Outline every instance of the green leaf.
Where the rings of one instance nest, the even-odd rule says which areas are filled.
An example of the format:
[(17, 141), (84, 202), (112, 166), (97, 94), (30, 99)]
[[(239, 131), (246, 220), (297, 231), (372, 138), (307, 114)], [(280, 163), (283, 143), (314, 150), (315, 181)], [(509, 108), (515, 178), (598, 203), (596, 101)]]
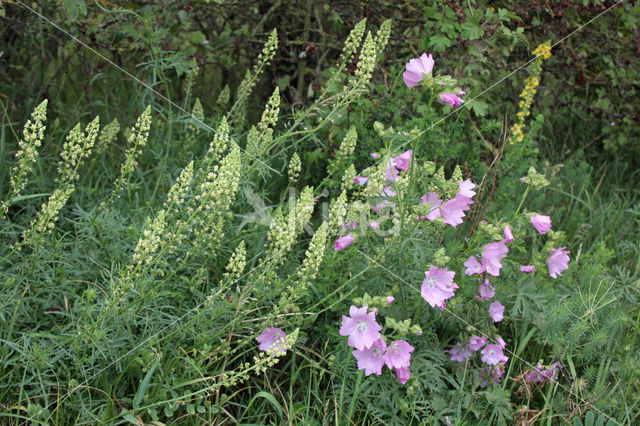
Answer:
[(433, 50), (437, 52), (443, 51), (448, 47), (452, 45), (451, 40), (446, 37), (438, 35), (437, 35), (430, 38), (429, 44), (433, 49)]
[(485, 102), (477, 100), (468, 101), (467, 106), (467, 107), (472, 109), (475, 115), (482, 117), (486, 115), (487, 114), (488, 106)]
[(461, 25), (462, 31), (462, 37), (467, 40), (473, 40), (481, 38), (484, 34), (484, 31), (477, 22), (473, 22), (471, 19)]
[(87, 10), (86, 5), (84, 0), (64, 0), (63, 7), (69, 15), (72, 20), (76, 20), (79, 16), (83, 18), (87, 16)]

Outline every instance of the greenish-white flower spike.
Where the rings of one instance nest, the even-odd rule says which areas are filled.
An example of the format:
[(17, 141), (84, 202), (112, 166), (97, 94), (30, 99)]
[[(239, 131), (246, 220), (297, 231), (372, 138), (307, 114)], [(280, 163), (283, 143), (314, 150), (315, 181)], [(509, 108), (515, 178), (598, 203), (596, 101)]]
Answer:
[(89, 156), (94, 145), (99, 129), (99, 119), (97, 116), (86, 128), (86, 135), (78, 124), (70, 131), (64, 144), (58, 169), (60, 173), (59, 179), (59, 185), (46, 202), (42, 204), (41, 209), (36, 217), (31, 223), (31, 227), (23, 232), (23, 244), (28, 244), (35, 248), (39, 246), (43, 237), (54, 229), (60, 211), (75, 189), (75, 181), (79, 178), (78, 169), (84, 160)]
[(189, 191), (194, 175), (194, 163), (192, 160), (181, 172), (177, 180), (170, 189), (163, 207), (168, 210), (171, 210), (175, 207), (183, 204)]
[(345, 172), (342, 179), (341, 188), (343, 190), (348, 190), (354, 187), (354, 180), (356, 176), (357, 173), (354, 165), (352, 164), (351, 163)]
[(329, 235), (334, 235), (340, 232), (340, 231), (344, 225), (347, 212), (347, 194), (345, 190), (343, 190), (338, 198), (333, 202), (329, 211)]
[(136, 124), (131, 130), (127, 139), (127, 149), (125, 153), (125, 159), (121, 166), (120, 174), (114, 185), (115, 186), (107, 205), (113, 201), (120, 191), (126, 187), (137, 163), (137, 157), (142, 154), (143, 149), (148, 139), (151, 126), (151, 106), (147, 107), (137, 120)]
[(301, 169), (301, 160), (297, 152), (294, 152), (289, 163), (288, 173), (289, 181), (291, 185), (295, 185), (299, 177)]
[(357, 84), (361, 86), (368, 84), (374, 70), (377, 59), (376, 41), (374, 39), (370, 31), (368, 32), (362, 47), (359, 61), (354, 75), (358, 78)]
[(201, 126), (203, 125), (204, 113), (203, 108), (199, 99), (200, 98), (196, 98), (189, 121), (187, 127), (185, 138), (187, 146), (192, 146), (196, 140), (199, 134)]
[(232, 255), (228, 262), (224, 275), (225, 279), (229, 282), (234, 282), (240, 279), (246, 267), (246, 255), (245, 242), (241, 241)]
[(225, 110), (230, 100), (230, 89), (228, 85), (225, 85), (218, 96), (217, 100), (216, 101), (216, 106), (221, 110)]
[(278, 87), (276, 87), (272, 95), (269, 100), (261, 118), (261, 120), (258, 126), (262, 132), (266, 132), (267, 129), (274, 128), (277, 123), (278, 119), (280, 105), (281, 101)]
[(278, 38), (275, 28), (271, 33), (269, 38), (258, 58), (258, 61), (251, 73), (248, 69), (238, 88), (236, 101), (228, 115), (230, 117), (234, 117), (234, 123), (242, 125), (245, 118), (246, 102), (258, 78), (265, 66), (274, 56), (277, 50)]
[(301, 286), (299, 286), (298, 290), (302, 290), (307, 286), (308, 282), (312, 280), (316, 277), (323, 259), (325, 251), (329, 228), (329, 222), (323, 222), (314, 235), (305, 254), (305, 258), (299, 271), (298, 274)]
[(358, 22), (351, 31), (346, 40), (342, 52), (339, 63), (344, 67), (347, 63), (351, 61), (362, 41), (366, 27), (366, 18)]
[(384, 50), (390, 37), (391, 27), (391, 23), (393, 22), (389, 19), (383, 22), (380, 27), (376, 35), (376, 50), (380, 55)]
[(349, 130), (343, 139), (334, 159), (330, 164), (328, 168), (328, 174), (331, 176), (338, 174), (342, 171), (353, 154), (357, 143), (357, 131), (355, 126), (351, 126)]
[(96, 144), (96, 154), (103, 152), (112, 144), (117, 137), (118, 133), (120, 130), (120, 124), (117, 118), (115, 118), (102, 129), (99, 135), (98, 140)]
[(203, 170), (207, 170), (215, 163), (219, 161), (227, 150), (229, 146), (230, 136), (229, 138), (230, 129), (226, 118), (223, 117), (215, 135), (210, 144), (203, 163), (202, 168)]
[(296, 204), (295, 211), (295, 215), (297, 223), (296, 228), (296, 232), (299, 233), (303, 230), (304, 226), (309, 222), (313, 213), (315, 204), (315, 200), (313, 191), (313, 187), (306, 186), (303, 190), (300, 196), (299, 200)]
[(13, 198), (19, 196), (27, 182), (26, 177), (32, 170), (38, 155), (38, 148), (41, 146), (44, 136), (46, 116), (46, 110), (48, 102), (45, 98), (33, 111), (23, 130), (23, 136), (19, 143), (19, 148), (16, 157), (17, 164), (13, 167), (10, 180), (11, 186), (8, 197), (0, 206), (0, 217), (4, 217)]

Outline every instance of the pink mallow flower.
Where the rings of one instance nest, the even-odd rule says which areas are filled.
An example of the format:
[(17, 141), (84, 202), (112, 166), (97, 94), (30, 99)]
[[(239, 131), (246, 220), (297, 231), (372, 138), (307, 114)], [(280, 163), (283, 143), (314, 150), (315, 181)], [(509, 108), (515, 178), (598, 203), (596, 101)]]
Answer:
[(375, 159), (377, 159), (381, 156), (379, 154), (374, 152), (375, 153), (370, 153), (370, 156)]
[(501, 348), (503, 349), (506, 348), (506, 343), (502, 337), (500, 336), (499, 335), (496, 339), (496, 340)]
[(478, 290), (479, 297), (476, 298), (479, 300), (485, 301), (494, 297), (495, 295), (495, 289), (490, 283), (488, 278), (486, 278), (484, 282), (479, 285)]
[(504, 355), (503, 350), (500, 345), (494, 344), (487, 344), (481, 352), (482, 356), (482, 361), (489, 365), (495, 365), (499, 363), (506, 363), (509, 358)]
[(470, 276), (476, 274), (482, 274), (484, 271), (484, 269), (474, 256), (470, 256), (463, 264), (466, 268), (464, 272), (466, 275)]
[(403, 75), (403, 79), (408, 87), (414, 87), (419, 85), (423, 78), (423, 74), (431, 74), (434, 65), (434, 61), (431, 54), (427, 55), (425, 51), (419, 58), (412, 58), (406, 65), (406, 69)]
[(538, 214), (531, 216), (531, 222), (535, 229), (541, 234), (545, 234), (551, 227), (552, 222), (550, 217)]
[(464, 212), (470, 210), (470, 205), (474, 202), (469, 198), (465, 197), (458, 193), (454, 198), (449, 200), (442, 204), (440, 210), (445, 224), (448, 224), (455, 228), (464, 221), (461, 219), (465, 216)]
[(557, 371), (558, 363), (553, 363), (549, 369), (544, 369), (539, 363), (536, 368), (536, 369), (525, 375), (525, 381), (529, 383), (540, 383), (551, 382), (556, 379), (557, 375)]
[(387, 305), (391, 305), (394, 301), (396, 299), (392, 296), (388, 296), (386, 297), (387, 301)]
[(470, 340), (468, 347), (472, 352), (475, 352), (481, 349), (486, 344), (486, 340), (484, 337), (473, 336)]
[(507, 224), (503, 229), (503, 233), (505, 238), (505, 242), (508, 243), (512, 242), (514, 238), (514, 237), (510, 228)]
[(385, 358), (386, 344), (383, 338), (379, 338), (368, 348), (361, 350), (358, 349), (351, 352), (356, 359), (359, 370), (365, 369), (365, 376), (369, 376), (371, 374), (382, 375), (382, 368), (385, 363)]
[(440, 207), (443, 201), (439, 198), (439, 194), (433, 192), (429, 192), (428, 195), (426, 194), (421, 197), (422, 204), (428, 204), (432, 207), (430, 211), (426, 218), (431, 221), (435, 220), (438, 217), (440, 217), (440, 211), (439, 207)]
[(411, 373), (408, 367), (404, 367), (400, 368), (395, 369), (398, 380), (404, 385), (410, 377)]
[(352, 244), (355, 239), (351, 234), (349, 234), (344, 236), (337, 239), (334, 243), (334, 250), (336, 251), (340, 251)]
[(505, 371), (504, 366), (498, 365), (488, 367), (480, 370), (478, 380), (480, 387), (483, 388), (490, 384), (494, 385), (501, 382), (501, 378)]
[(388, 182), (392, 182), (396, 181), (399, 177), (399, 173), (395, 166), (393, 165), (391, 160), (390, 159), (387, 169), (386, 168), (385, 178)]
[(433, 307), (437, 307), (440, 309), (444, 309), (446, 300), (454, 296), (454, 292), (458, 287), (453, 281), (455, 275), (455, 271), (450, 271), (446, 268), (441, 269), (431, 264), (429, 271), (425, 272), (425, 278), (421, 287), (421, 296)]
[(370, 221), (369, 223), (370, 227), (374, 230), (376, 230), (380, 227), (379, 226), (378, 222), (374, 221)]
[(449, 93), (447, 94), (441, 94), (440, 96), (440, 100), (451, 107), (457, 107), (461, 105), (465, 101), (458, 96), (455, 94)]
[(353, 347), (359, 350), (363, 350), (371, 347), (377, 340), (381, 338), (381, 334), (379, 333), (382, 328), (375, 320), (375, 311), (367, 313), (368, 306), (358, 308), (353, 305), (350, 308), (350, 317), (342, 315), (342, 323), (339, 332), (340, 336), (349, 336), (348, 341), (349, 346)]
[(547, 259), (547, 263), (549, 271), (551, 277), (556, 278), (559, 274), (560, 276), (562, 271), (568, 269), (568, 263), (570, 259), (568, 255), (571, 252), (564, 250), (567, 247), (561, 247), (557, 249), (551, 249), (551, 255)]
[(264, 329), (256, 339), (259, 344), (259, 350), (268, 352), (273, 356), (280, 356), (285, 354), (288, 348), (286, 342), (286, 335), (284, 331), (279, 328), (269, 327)]
[(456, 346), (449, 350), (445, 350), (445, 353), (449, 353), (451, 356), (451, 361), (462, 362), (469, 358), (472, 354), (467, 345), (463, 345), (459, 342)]
[(408, 171), (409, 166), (412, 160), (412, 150), (410, 149), (401, 154), (397, 156), (392, 158), (393, 163), (397, 169), (403, 170), (404, 172)]
[(504, 314), (505, 306), (502, 305), (499, 301), (495, 301), (490, 305), (489, 310), (490, 315), (494, 322), (499, 322), (503, 320), (504, 318)]
[(509, 251), (504, 240), (502, 241), (487, 244), (483, 250), (482, 257), (482, 266), (485, 271), (491, 275), (495, 276), (499, 276), (500, 270), (502, 267), (501, 261)]
[(526, 273), (531, 273), (534, 269), (535, 271), (535, 265), (524, 265), (520, 267), (520, 271)]
[(459, 183), (459, 189), (458, 194), (464, 197), (471, 198), (476, 195), (476, 192), (472, 190), (477, 186), (469, 179), (466, 180)]
[(405, 368), (409, 367), (411, 354), (415, 349), (407, 342), (403, 340), (399, 340), (391, 343), (387, 349), (385, 356), (385, 362), (387, 366), (391, 369), (396, 368)]
[(369, 178), (368, 177), (356, 176), (353, 182), (362, 186), (363, 185), (364, 185), (368, 182)]

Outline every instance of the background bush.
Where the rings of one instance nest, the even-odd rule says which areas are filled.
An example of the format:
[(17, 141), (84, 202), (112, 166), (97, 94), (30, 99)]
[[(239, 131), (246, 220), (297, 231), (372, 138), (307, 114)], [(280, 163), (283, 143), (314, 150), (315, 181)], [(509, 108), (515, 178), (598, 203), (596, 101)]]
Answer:
[[(141, 2), (121, 4), (75, 0), (26, 3), (161, 94), (150, 91), (15, 1), (1, 5), (0, 93), (2, 112), (0, 192), (5, 199), (23, 125), (40, 101), (48, 98), (46, 136), (24, 194), (2, 220), (2, 333), (0, 409), (10, 422), (78, 423), (135, 421), (292, 423), (377, 422), (404, 424), (419, 421), (471, 423), (488, 418), (495, 422), (570, 421), (601, 412), (629, 425), (638, 420), (637, 336), (639, 275), (638, 130), (638, 7), (634, 1), (625, 2), (560, 43), (546, 62), (523, 144), (516, 153), (502, 155), (528, 70), (500, 81), (523, 65), (539, 43), (560, 41), (616, 2), (376, 2), (301, 2), (298, 8), (283, 2)], [(482, 218), (497, 223), (520, 202), (519, 179), (531, 165), (543, 171), (552, 184), (529, 197), (526, 209), (552, 215), (572, 254), (572, 270), (556, 287), (537, 288), (533, 281), (511, 289), (508, 306), (514, 317), (499, 330), (517, 354), (530, 363), (561, 361), (560, 384), (531, 389), (517, 378), (531, 367), (513, 358), (503, 385), (481, 390), (444, 353), (466, 330), (452, 318), (438, 318), (422, 304), (392, 306), (391, 313), (402, 320), (409, 311), (425, 332), (416, 342), (414, 383), (403, 389), (392, 376), (363, 378), (337, 328), (354, 297), (392, 293), (411, 304), (404, 284), (353, 252), (334, 253), (329, 246), (316, 279), (288, 301), (279, 292), (305, 283), (296, 278), (312, 238), (295, 225), (296, 242), (277, 247), (274, 230), (259, 221), (264, 217), (293, 218), (304, 187), (313, 185), (317, 204), (339, 198), (342, 175), (352, 163), (358, 172), (371, 165), (370, 153), (401, 145), (405, 131), (412, 136), (415, 162), (435, 161), (450, 176), (456, 164), (477, 183), (485, 182), (467, 228), (447, 235), (446, 241), (462, 241), (473, 234)], [(224, 135), (223, 116), (230, 121), (228, 153), (236, 141), (247, 152), (229, 211), (218, 205), (213, 209), (220, 222), (197, 225), (222, 239), (198, 239), (195, 230), (154, 260), (153, 267), (135, 278), (135, 293), (121, 306), (111, 294), (133, 263), (136, 246), (163, 210), (171, 216), (167, 230), (175, 233), (191, 214), (188, 203), (219, 159), (206, 163), (213, 134)], [(53, 231), (38, 245), (14, 251), (49, 195), (60, 185), (58, 163), (68, 132), (79, 122), (83, 130), (98, 115), (102, 128), (116, 118), (120, 124), (111, 144), (100, 145), (101, 131), (91, 156), (85, 160)], [(425, 51), (434, 52), (437, 73), (453, 75), (473, 100), (453, 116), (424, 92), (407, 88), (401, 77), (405, 62)], [(403, 265), (403, 280), (418, 283), (437, 245), (427, 234), (371, 244), (368, 253), (387, 265)], [(361, 19), (374, 34), (387, 18), (393, 21), (387, 48), (377, 54), (378, 65), (367, 86), (356, 86), (359, 55), (340, 61), (345, 38)], [(264, 326), (273, 326), (274, 305), (292, 314), (274, 321), (300, 333), (294, 351), (266, 372), (244, 377), (241, 372), (254, 370), (255, 337)], [(132, 126), (150, 104), (150, 134), (120, 192), (113, 188), (137, 130)], [(192, 160), (195, 177), (181, 202), (171, 204), (167, 195)], [(258, 75), (254, 67), (273, 29), (277, 30), (277, 49)], [(357, 133), (357, 150), (341, 162), (338, 148), (351, 128)], [(277, 87), (276, 121), (257, 126)], [(301, 157), (300, 177), (291, 183), (286, 170), (294, 152)], [(244, 245), (247, 276), (229, 269)], [(245, 101), (247, 70), (259, 80)], [(282, 263), (264, 262), (281, 248), (287, 253)], [(318, 230), (323, 216), (317, 205), (310, 227)], [(344, 82), (351, 82), (353, 91), (342, 99)], [(195, 122), (186, 112), (203, 117)]]

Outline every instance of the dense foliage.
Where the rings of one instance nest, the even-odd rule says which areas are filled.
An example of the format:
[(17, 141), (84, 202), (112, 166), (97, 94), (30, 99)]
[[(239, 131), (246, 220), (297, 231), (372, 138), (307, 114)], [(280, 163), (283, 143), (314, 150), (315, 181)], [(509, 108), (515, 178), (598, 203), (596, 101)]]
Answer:
[(8, 424), (214, 423), (385, 424), (635, 424), (640, 420), (639, 383), (640, 200), (638, 196), (638, 6), (633, 1), (533, 2), (472, 1), (360, 2), (232, 2), (227, 1), (126, 3), (67, 0), (60, 2), (6, 2), (1, 4), (0, 101), (2, 108), (0, 148), (0, 414)]

